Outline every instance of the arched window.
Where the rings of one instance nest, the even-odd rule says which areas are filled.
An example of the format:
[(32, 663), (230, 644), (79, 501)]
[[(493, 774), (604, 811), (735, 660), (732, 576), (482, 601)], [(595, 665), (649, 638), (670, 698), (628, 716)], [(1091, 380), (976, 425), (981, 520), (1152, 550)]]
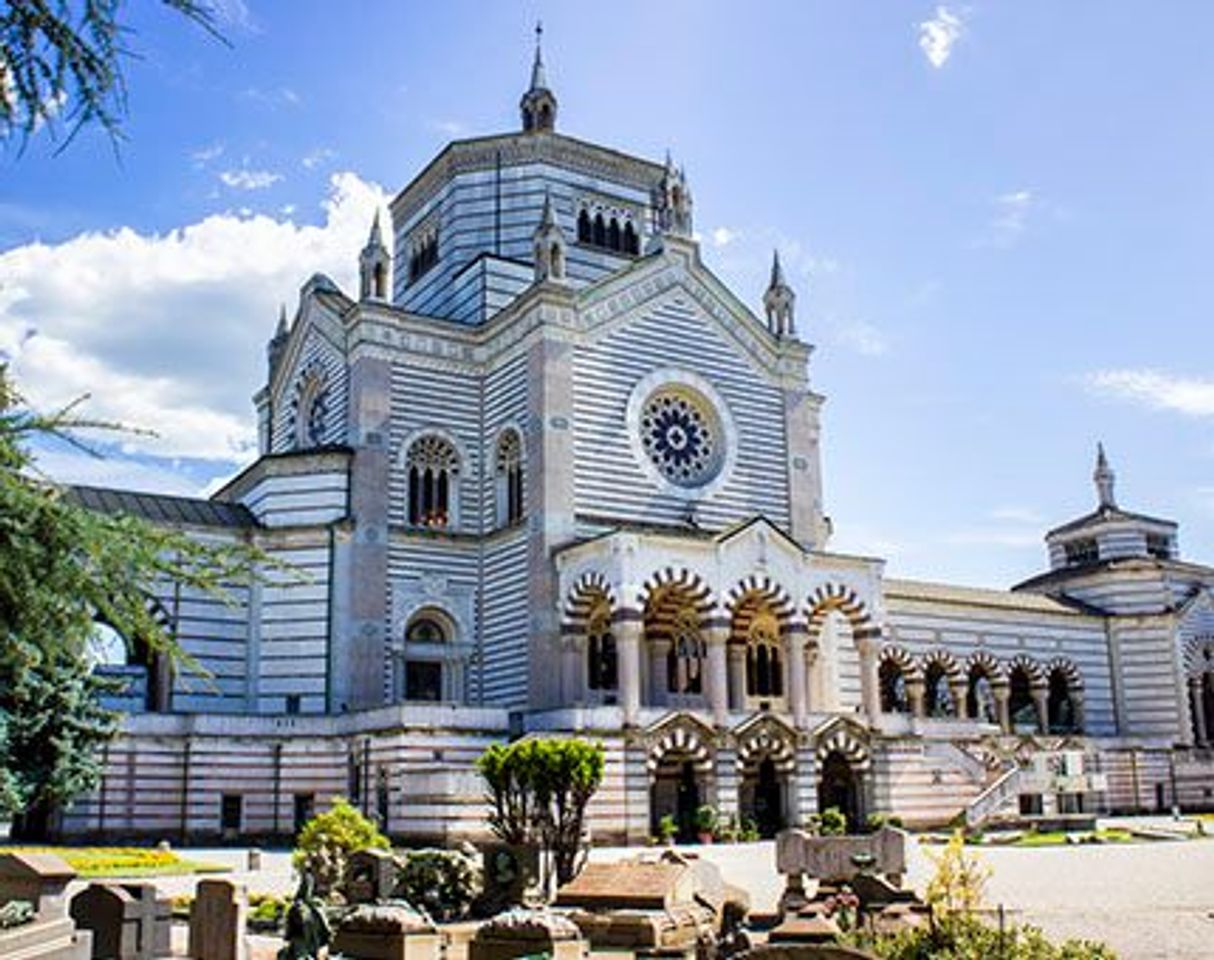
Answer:
[(506, 429), (498, 440), (496, 456), (497, 516), (499, 526), (509, 526), (519, 522), (523, 516), (524, 493), (523, 488), (522, 447), (518, 432), (512, 429)]
[(600, 601), (590, 616), (587, 625), (587, 646), (588, 686), (589, 690), (613, 691), (618, 688), (618, 657), (615, 643), (610, 624), (610, 609), (607, 601)]
[(1036, 732), (1038, 728), (1037, 714), (1031, 691), (1032, 687), (1030, 676), (1024, 667), (1017, 665), (1012, 668), (1009, 675), (1009, 718), (1013, 732)]
[(639, 254), (639, 241), (638, 236), (630, 221), (626, 221), (623, 233), (623, 251), (628, 254), (635, 255)]
[(581, 243), (588, 243), (592, 242), (592, 233), (591, 220), (587, 209), (582, 209), (579, 214), (577, 224), (578, 241)]
[(595, 246), (606, 246), (606, 228), (602, 214), (596, 214), (593, 223), (593, 230), (592, 241)]
[(1075, 694), (1071, 687), (1071, 682), (1065, 670), (1061, 668), (1055, 668), (1050, 673), (1048, 682), (1047, 715), (1049, 732), (1057, 734), (1077, 732), (1078, 724), (1073, 698)]
[(769, 613), (763, 611), (753, 618), (748, 631), (746, 658), (746, 677), (747, 695), (755, 697), (778, 697), (783, 695), (783, 672), (777, 619)]
[(668, 691), (677, 694), (699, 694), (703, 692), (703, 663), (706, 652), (705, 644), (700, 632), (699, 617), (692, 608), (681, 612), (675, 621), (668, 658)]
[(608, 248), (614, 251), (620, 251), (622, 247), (620, 226), (617, 218), (612, 217), (607, 232), (607, 244)]
[(969, 671), (966, 704), (966, 716), (977, 721), (994, 724), (998, 723), (998, 710), (990, 677), (984, 669), (979, 666), (975, 666)]
[(436, 702), (444, 699), (443, 668), (443, 650), (437, 649), (448, 642), (446, 630), (435, 618), (424, 614), (414, 619), (406, 629), (403, 692), (404, 699), (409, 701)]
[(459, 463), (457, 453), (451, 444), (440, 436), (428, 434), (417, 439), (410, 447), (406, 460), (408, 479), (408, 520), (411, 525), (433, 528), (444, 528), (454, 525), (453, 510), (457, 499)]
[(560, 244), (555, 243), (551, 245), (549, 259), (551, 275), (553, 279), (559, 280), (564, 278), (564, 270), (563, 249)]
[(97, 620), (93, 624), (86, 646), (86, 655), (93, 669), (124, 681), (124, 687), (112, 694), (121, 700), (124, 709), (141, 709), (153, 712), (162, 712), (169, 709), (171, 694), (171, 668), (168, 660), (142, 639), (130, 641), (109, 623)]
[(948, 675), (944, 665), (938, 661), (933, 661), (928, 666), (925, 672), (925, 712), (928, 717), (939, 718), (956, 716), (956, 712), (948, 682)]
[(384, 264), (380, 263), (375, 263), (372, 274), (372, 295), (377, 298), (382, 299), (386, 297), (386, 270)]
[(121, 634), (109, 624), (101, 621), (95, 621), (87, 645), (87, 655), (92, 667), (120, 667), (129, 665), (134, 651)]
[(329, 416), (329, 396), (324, 369), (319, 363), (314, 361), (300, 377), (296, 386), (293, 403), (294, 411), (294, 440), (296, 449), (305, 449), (322, 445), (326, 441)]
[(909, 711), (909, 703), (907, 695), (905, 679), (902, 668), (897, 662), (891, 659), (882, 659), (878, 674), (880, 691), (881, 709), (883, 713), (905, 713)]

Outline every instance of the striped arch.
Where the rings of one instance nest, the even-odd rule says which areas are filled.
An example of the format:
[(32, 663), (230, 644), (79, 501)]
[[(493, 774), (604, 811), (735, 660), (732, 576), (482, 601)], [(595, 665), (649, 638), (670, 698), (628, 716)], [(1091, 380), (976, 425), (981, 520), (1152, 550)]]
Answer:
[(986, 650), (978, 650), (968, 658), (965, 665), (965, 673), (968, 679), (976, 675), (984, 676), (993, 686), (1008, 684), (1008, 678), (1000, 662)]
[(958, 681), (963, 675), (961, 666), (950, 651), (940, 648), (935, 648), (922, 656), (920, 662), (923, 675), (926, 676), (932, 666), (939, 666), (943, 674), (949, 682)]
[(1022, 671), (1028, 679), (1031, 688), (1039, 688), (1047, 684), (1048, 680), (1039, 663), (1031, 657), (1022, 654), (1016, 656), (1009, 664), (1007, 672), (1009, 679), (1016, 670)]
[(904, 680), (921, 679), (923, 675), (919, 665), (906, 649), (890, 643), (882, 648), (879, 659), (880, 663), (892, 663), (899, 669)]
[(1186, 675), (1191, 679), (1200, 679), (1202, 675), (1208, 672), (1214, 672), (1214, 636), (1202, 634), (1188, 639), (1184, 642), (1183, 653), (1183, 665)]
[(678, 594), (690, 601), (703, 618), (713, 611), (715, 604), (710, 586), (700, 575), (683, 567), (676, 569), (672, 567), (666, 567), (652, 574), (645, 582), (637, 599), (642, 610), (653, 602), (658, 601), (671, 594)]
[(766, 758), (771, 758), (778, 774), (792, 773), (796, 767), (795, 741), (791, 732), (774, 720), (762, 717), (761, 721), (739, 736), (736, 764), (739, 773), (755, 767)]
[(1046, 682), (1056, 671), (1061, 673), (1065, 678), (1069, 690), (1073, 692), (1083, 691), (1084, 683), (1082, 676), (1074, 662), (1068, 658), (1059, 656), (1051, 660), (1045, 668), (1044, 675)]
[[(787, 624), (793, 613), (793, 600), (783, 587), (766, 576), (762, 577), (753, 574), (744, 578), (729, 591), (724, 604), (732, 616), (739, 618), (746, 616), (746, 608), (757, 600), (765, 603), (776, 617), (782, 627)], [(740, 628), (744, 629), (746, 624), (739, 624)]]
[(576, 579), (567, 596), (564, 612), (565, 625), (576, 628), (584, 627), (595, 608), (605, 600), (613, 612), (617, 609), (617, 605), (614, 590), (604, 575), (597, 571), (588, 571)]
[(832, 611), (837, 611), (848, 620), (856, 637), (877, 635), (879, 628), (874, 624), (864, 603), (854, 590), (842, 584), (833, 584), (827, 583), (816, 589), (808, 600), (808, 620), (810, 637), (815, 637), (819, 634), (827, 614)]
[(870, 757), (867, 745), (847, 725), (839, 725), (819, 739), (815, 754), (818, 765), (822, 767), (830, 753), (837, 752), (845, 758), (854, 770), (863, 770), (869, 767)]
[(697, 773), (711, 773), (713, 765), (713, 753), (695, 724), (675, 721), (668, 730), (661, 734), (649, 749), (646, 762), (648, 772), (652, 777), (667, 758), (680, 757), (691, 760)]

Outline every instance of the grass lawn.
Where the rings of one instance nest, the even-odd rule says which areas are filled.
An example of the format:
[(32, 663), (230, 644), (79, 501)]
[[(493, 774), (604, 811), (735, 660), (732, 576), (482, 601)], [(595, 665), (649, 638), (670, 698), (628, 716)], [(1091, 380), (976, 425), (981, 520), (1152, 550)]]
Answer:
[(228, 867), (199, 861), (185, 860), (172, 851), (132, 847), (66, 847), (14, 846), (0, 848), (0, 852), (51, 853), (60, 856), (84, 879), (127, 877), (167, 876), (226, 872)]
[(1009, 846), (1016, 847), (1041, 847), (1066, 845), (1068, 836), (1079, 837), (1079, 843), (1118, 843), (1133, 842), (1135, 838), (1127, 830), (1116, 828), (1098, 830), (1094, 832), (1075, 833), (1069, 834), (1063, 831), (1029, 832)]

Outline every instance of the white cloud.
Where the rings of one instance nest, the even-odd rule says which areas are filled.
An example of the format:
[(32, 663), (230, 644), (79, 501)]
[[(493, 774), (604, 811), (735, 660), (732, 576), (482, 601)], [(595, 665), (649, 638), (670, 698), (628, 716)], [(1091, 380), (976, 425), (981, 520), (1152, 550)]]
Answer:
[(274, 326), (280, 302), (290, 302), (313, 271), (326, 272), (347, 291), (357, 284), (357, 257), (375, 210), (387, 200), (383, 190), (349, 172), (333, 175), (321, 225), (312, 226), (266, 216), (214, 215), (164, 234), (141, 234), (125, 226), (105, 233), (84, 233), (57, 245), (32, 243), (0, 253), (0, 354), (7, 356), (23, 393), (34, 406), (47, 410), (89, 393), (88, 414), (154, 430), (159, 436), (130, 438), (129, 448), (153, 454), (233, 461), (247, 456), (256, 436), (250, 396), (264, 378), (264, 345)]
[(868, 322), (855, 320), (854, 321), (836, 322), (833, 325), (833, 341), (866, 356), (879, 356), (889, 351), (890, 339), (880, 329)]
[(250, 87), (245, 89), (238, 94), (238, 98), (273, 109), (281, 105), (298, 106), (302, 101), (300, 97), (293, 89), (287, 87), (281, 87), (273, 89), (267, 89), (256, 87)]
[(1111, 369), (1093, 372), (1084, 378), (1086, 387), (1093, 393), (1138, 403), (1153, 409), (1173, 411), (1192, 416), (1214, 416), (1214, 380), (1182, 377), (1151, 369)]
[(463, 136), (467, 130), (467, 125), (461, 121), (449, 119), (432, 122), (433, 128), (444, 135), (455, 138)]
[[(108, 449), (99, 448), (100, 457), (72, 449), (56, 450), (40, 449), (36, 451), (36, 466), (38, 473), (64, 484), (76, 484), (161, 493), (183, 496), (197, 496), (202, 492), (200, 484), (175, 467), (174, 461), (154, 461), (147, 459), (134, 459)], [(81, 438), (87, 442), (97, 438), (89, 433)]]
[(216, 142), (199, 148), (191, 152), (190, 158), (194, 165), (200, 168), (205, 167), (207, 164), (223, 155), (225, 148), (222, 143)]
[(932, 17), (918, 24), (918, 43), (921, 50), (933, 68), (941, 69), (952, 55), (953, 48), (965, 33), (965, 27), (960, 12), (939, 4)]
[(738, 239), (740, 235), (738, 231), (729, 228), (724, 226), (719, 226), (712, 231), (711, 236), (714, 246), (718, 247), (723, 247)]
[(324, 147), (319, 147), (314, 149), (301, 158), (301, 165), (309, 170), (313, 170), (333, 160), (337, 155), (336, 151), (330, 148)]
[(1006, 249), (1015, 245), (1028, 228), (1031, 215), (1042, 205), (1042, 201), (1032, 189), (1022, 188), (997, 195), (991, 201), (993, 211), (984, 236), (976, 242), (977, 246), (993, 247)]
[(268, 171), (243, 168), (238, 170), (228, 170), (218, 173), (219, 180), (227, 186), (234, 189), (247, 190), (256, 190), (265, 189), (282, 180), (283, 175)]

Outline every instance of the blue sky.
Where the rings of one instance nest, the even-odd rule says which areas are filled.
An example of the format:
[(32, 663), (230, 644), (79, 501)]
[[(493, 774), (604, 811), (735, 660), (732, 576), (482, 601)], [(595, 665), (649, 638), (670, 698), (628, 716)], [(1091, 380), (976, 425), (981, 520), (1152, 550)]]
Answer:
[(89, 390), (92, 412), (157, 429), (159, 438), (128, 437), (99, 462), (58, 447), (43, 451), (43, 466), (56, 477), (194, 493), (249, 458), (254, 424), (250, 397), (264, 374), (264, 345), (281, 303), (317, 268), (349, 285), (372, 211), (451, 138), (514, 129), (537, 16), (545, 22), (545, 54), (564, 132), (658, 159), (670, 148), (690, 176), (705, 262), (757, 309), (773, 245), (780, 247), (798, 298), (798, 328), (816, 347), (810, 378), (825, 396), (823, 459), (835, 549), (887, 556), (891, 574), (1003, 587), (1042, 568), (1044, 529), (1091, 509), (1093, 447), (1102, 438), (1118, 473), (1121, 505), (1179, 520), (1184, 555), (1214, 561), (1214, 325), (1214, 235), (1214, 70), (1208, 54), (1214, 7), (1092, 2), (938, 3), (360, 3), (224, 1), (225, 48), (152, 3), (130, 5), (139, 59), (127, 63), (131, 115), (118, 158), (102, 133), (86, 131), (59, 157), (43, 132), (25, 150), (0, 152), (0, 344), (33, 402), (48, 406)]

